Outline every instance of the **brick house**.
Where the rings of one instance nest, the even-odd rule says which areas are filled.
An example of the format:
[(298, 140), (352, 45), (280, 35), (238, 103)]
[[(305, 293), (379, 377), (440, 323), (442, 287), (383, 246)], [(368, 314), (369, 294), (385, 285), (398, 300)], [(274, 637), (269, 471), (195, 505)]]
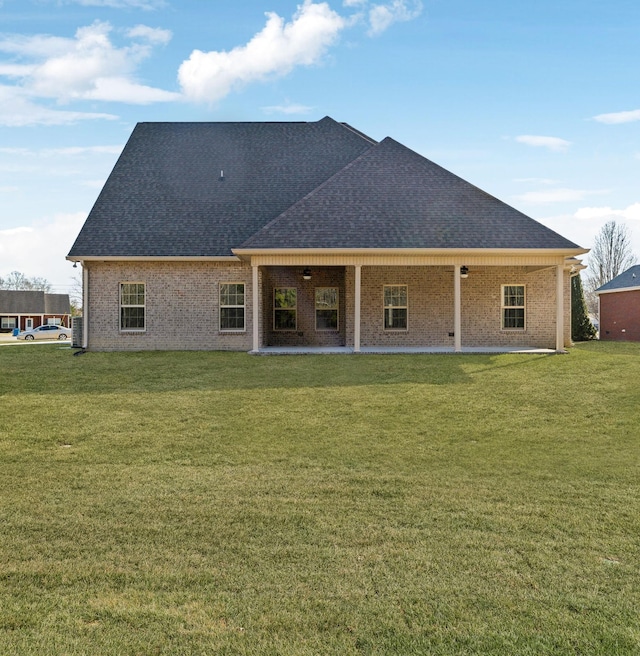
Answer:
[(389, 349), (460, 351), (529, 348), (563, 350), (570, 342), (570, 276), (581, 266), (576, 258), (584, 249), (392, 139), (377, 142), (348, 125), (326, 117), (318, 122), (230, 123), (138, 123), (66, 259), (82, 263), (84, 296), (83, 346), (92, 350), (188, 349), (259, 351), (293, 348), (360, 352)]
[(0, 290), (0, 332), (5, 333), (18, 329), (22, 331), (48, 324), (55, 324), (70, 327), (70, 320), (71, 312), (69, 294), (51, 294), (39, 291)]
[(599, 336), (600, 340), (623, 341), (640, 341), (640, 266), (636, 264), (596, 290), (599, 301)]

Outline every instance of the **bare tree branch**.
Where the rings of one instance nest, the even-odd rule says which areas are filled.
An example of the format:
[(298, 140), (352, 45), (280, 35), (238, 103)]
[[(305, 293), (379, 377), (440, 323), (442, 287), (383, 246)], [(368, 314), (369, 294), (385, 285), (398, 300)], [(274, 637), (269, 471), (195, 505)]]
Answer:
[(594, 244), (589, 254), (588, 273), (585, 280), (585, 297), (590, 314), (597, 314), (598, 303), (595, 290), (605, 284), (636, 263), (636, 258), (632, 251), (630, 231), (626, 225), (621, 225), (612, 219), (604, 225), (594, 240)]
[(37, 277), (29, 278), (22, 273), (17, 271), (13, 271), (5, 278), (0, 278), (0, 289), (8, 290), (29, 291), (39, 291), (50, 292), (52, 287), (48, 280)]

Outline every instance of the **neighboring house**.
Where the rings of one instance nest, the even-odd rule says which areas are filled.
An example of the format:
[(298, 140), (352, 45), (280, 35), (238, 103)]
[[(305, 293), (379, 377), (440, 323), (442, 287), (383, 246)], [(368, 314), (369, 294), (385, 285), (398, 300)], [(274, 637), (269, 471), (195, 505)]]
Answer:
[(71, 312), (69, 294), (49, 294), (42, 291), (26, 291), (0, 290), (0, 332), (11, 332), (15, 329), (26, 330), (47, 324), (55, 324), (70, 327), (70, 318)]
[(378, 349), (430, 349), (460, 352), (469, 349), (541, 348), (562, 351), (570, 342), (570, 276), (582, 265), (574, 258), (586, 250), (388, 137), (379, 143), (346, 124), (327, 117), (317, 122), (245, 123), (138, 123), (67, 257), (83, 265), (84, 311), (83, 346), (91, 350), (189, 349), (264, 351), (274, 347), (335, 348), (356, 352)]
[(625, 341), (640, 341), (640, 265), (635, 265), (596, 290), (599, 301), (599, 336), (600, 340)]

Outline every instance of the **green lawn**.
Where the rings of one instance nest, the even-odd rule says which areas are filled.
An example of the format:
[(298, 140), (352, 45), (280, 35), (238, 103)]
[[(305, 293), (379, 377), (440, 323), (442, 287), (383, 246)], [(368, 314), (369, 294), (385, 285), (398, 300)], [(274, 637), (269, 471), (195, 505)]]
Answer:
[(76, 655), (177, 654), (398, 654), (611, 655), (640, 653), (640, 345), (589, 343), (576, 346), (566, 355), (438, 356), (308, 356), (266, 357), (219, 353), (72, 354), (67, 344), (2, 346), (0, 354), (0, 654)]

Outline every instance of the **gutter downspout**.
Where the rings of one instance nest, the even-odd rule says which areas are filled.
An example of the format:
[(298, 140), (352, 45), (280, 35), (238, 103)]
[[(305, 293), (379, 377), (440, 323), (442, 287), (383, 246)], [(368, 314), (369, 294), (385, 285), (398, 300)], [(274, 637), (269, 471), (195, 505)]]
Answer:
[(86, 350), (88, 345), (89, 331), (89, 323), (88, 319), (89, 315), (89, 272), (84, 263), (84, 261), (81, 261), (83, 286), (83, 324), (82, 349)]

